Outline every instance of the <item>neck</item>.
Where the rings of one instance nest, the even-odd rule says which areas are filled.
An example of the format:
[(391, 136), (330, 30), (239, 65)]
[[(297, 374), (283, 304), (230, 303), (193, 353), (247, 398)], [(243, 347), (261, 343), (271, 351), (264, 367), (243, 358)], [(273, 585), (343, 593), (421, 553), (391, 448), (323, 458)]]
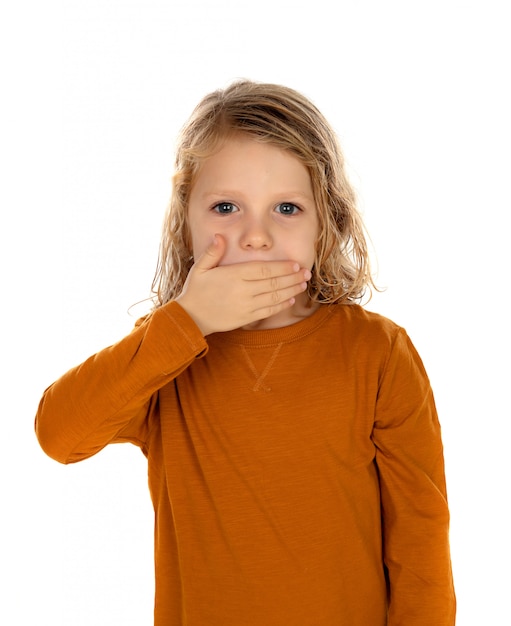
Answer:
[(316, 302), (311, 301), (307, 294), (301, 294), (303, 297), (297, 297), (293, 306), (277, 314), (242, 327), (243, 330), (264, 330), (280, 328), (294, 324), (310, 316), (317, 310), (320, 305)]

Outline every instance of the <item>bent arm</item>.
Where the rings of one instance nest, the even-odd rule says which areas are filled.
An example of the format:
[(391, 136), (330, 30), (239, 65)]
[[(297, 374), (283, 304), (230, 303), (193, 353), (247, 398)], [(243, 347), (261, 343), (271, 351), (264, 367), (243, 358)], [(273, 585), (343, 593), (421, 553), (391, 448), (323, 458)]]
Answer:
[(384, 559), (389, 579), (389, 626), (453, 626), (455, 622), (455, 599), (452, 577), (449, 546), (449, 515), (446, 492), (441, 434), (432, 392), (420, 358), (404, 331), (400, 331), (388, 360), (380, 387), (373, 438), (376, 448), (376, 460), (380, 477), (384, 546)]
[(183, 309), (176, 303), (172, 302), (158, 309), (146, 318), (139, 321), (132, 333), (114, 345), (99, 352), (65, 374), (44, 392), (36, 415), (35, 428), (40, 445), (49, 456), (62, 463), (76, 462), (95, 454), (122, 433), (118, 440), (143, 439), (147, 417), (156, 400), (157, 391), (176, 377), (195, 360), (207, 353), (207, 343), (197, 327)]

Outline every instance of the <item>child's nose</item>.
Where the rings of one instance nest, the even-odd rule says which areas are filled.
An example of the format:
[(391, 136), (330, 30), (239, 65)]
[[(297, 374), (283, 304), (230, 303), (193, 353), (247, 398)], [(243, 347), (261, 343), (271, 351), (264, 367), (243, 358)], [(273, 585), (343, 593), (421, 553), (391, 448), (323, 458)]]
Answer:
[(269, 225), (264, 219), (252, 218), (247, 221), (242, 232), (240, 240), (240, 244), (243, 249), (253, 250), (270, 249), (273, 243)]

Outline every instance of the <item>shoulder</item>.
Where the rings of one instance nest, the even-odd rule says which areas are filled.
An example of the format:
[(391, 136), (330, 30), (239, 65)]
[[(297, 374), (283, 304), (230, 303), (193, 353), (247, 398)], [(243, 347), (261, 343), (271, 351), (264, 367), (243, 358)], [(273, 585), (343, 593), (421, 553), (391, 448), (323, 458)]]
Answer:
[(410, 358), (420, 363), (420, 358), (406, 330), (394, 321), (380, 314), (367, 310), (359, 305), (351, 304), (349, 305), (331, 305), (330, 325), (330, 332), (334, 334), (338, 342), (353, 352), (363, 360), (378, 361), (383, 364), (388, 362), (390, 358), (408, 361)]
[(386, 370), (390, 371), (394, 368), (407, 368), (427, 378), (427, 375), (422, 360), (416, 348), (405, 329), (393, 321), (377, 313), (369, 311), (358, 305), (337, 305), (337, 310), (333, 311), (332, 318), (339, 327), (342, 339), (351, 350), (356, 352), (358, 358), (369, 360), (378, 359)]
[(330, 305), (332, 309), (329, 318), (330, 336), (326, 338), (329, 345), (337, 345), (340, 354), (346, 355), (346, 359), (353, 364), (357, 363), (363, 367), (377, 368), (380, 376), (385, 373), (392, 378), (397, 371), (406, 372), (409, 378), (419, 378), (427, 382), (427, 375), (420, 356), (405, 329), (389, 319), (379, 314), (369, 311), (358, 305)]
[(361, 306), (356, 304), (335, 304), (329, 306), (331, 314), (330, 317), (330, 324), (339, 329), (342, 333), (361, 340), (372, 341), (376, 340), (380, 343), (384, 343), (393, 344), (397, 337), (402, 334), (406, 334), (403, 328), (390, 319), (379, 314), (365, 309)]

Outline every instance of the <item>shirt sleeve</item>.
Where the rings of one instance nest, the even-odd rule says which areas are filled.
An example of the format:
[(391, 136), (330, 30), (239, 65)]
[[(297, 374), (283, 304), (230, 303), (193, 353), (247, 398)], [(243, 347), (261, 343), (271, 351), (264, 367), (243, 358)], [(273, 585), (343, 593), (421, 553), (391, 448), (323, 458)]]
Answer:
[(207, 343), (197, 327), (183, 309), (176, 303), (171, 302), (138, 321), (133, 332), (119, 342), (99, 352), (65, 374), (45, 391), (39, 405), (35, 421), (36, 434), (42, 448), (49, 456), (62, 463), (76, 462), (91, 456), (113, 441), (132, 440), (142, 446), (148, 430), (148, 417), (157, 400), (157, 391), (176, 377), (196, 359), (207, 353)]
[(455, 622), (455, 597), (452, 578), (449, 544), (449, 516), (446, 491), (441, 433), (433, 396), (429, 381), (420, 358), (405, 332), (401, 328), (394, 342), (382, 375), (379, 390), (373, 436), (380, 482), (383, 531), (383, 556), (389, 583), (389, 626), (453, 626)]

